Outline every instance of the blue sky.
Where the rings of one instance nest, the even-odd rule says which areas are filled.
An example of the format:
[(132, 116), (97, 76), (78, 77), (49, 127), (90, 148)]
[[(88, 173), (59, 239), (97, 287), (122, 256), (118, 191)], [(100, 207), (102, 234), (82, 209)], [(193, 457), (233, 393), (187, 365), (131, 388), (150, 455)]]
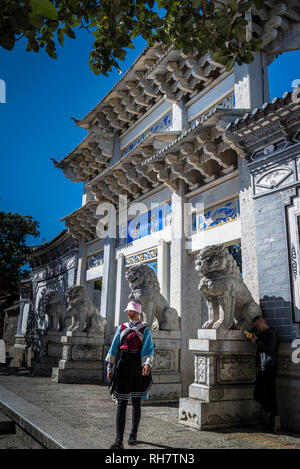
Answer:
[[(40, 222), (41, 237), (37, 240), (30, 240), (30, 244), (40, 243), (43, 237), (48, 242), (65, 227), (59, 219), (81, 206), (82, 183), (70, 183), (61, 170), (55, 169), (50, 158), (60, 160), (70, 152), (86, 135), (86, 131), (77, 127), (70, 117), (82, 118), (89, 112), (121, 77), (115, 70), (107, 77), (97, 76), (89, 70), (88, 60), (93, 38), (85, 31), (80, 31), (75, 41), (66, 37), (64, 48), (58, 47), (58, 60), (50, 59), (43, 50), (39, 53), (25, 52), (25, 41), (18, 42), (16, 48), (11, 52), (0, 49), (0, 79), (5, 80), (7, 89), (6, 104), (0, 104), (0, 154), (1, 160), (0, 183), (0, 210), (15, 212), (24, 215), (30, 215)], [(269, 68), (270, 97), (281, 96), (285, 91), (290, 90), (292, 81), (300, 77), (300, 51), (282, 54)], [(129, 50), (126, 61), (121, 63), (122, 71), (126, 71), (146, 45), (144, 39), (136, 39), (134, 50)]]

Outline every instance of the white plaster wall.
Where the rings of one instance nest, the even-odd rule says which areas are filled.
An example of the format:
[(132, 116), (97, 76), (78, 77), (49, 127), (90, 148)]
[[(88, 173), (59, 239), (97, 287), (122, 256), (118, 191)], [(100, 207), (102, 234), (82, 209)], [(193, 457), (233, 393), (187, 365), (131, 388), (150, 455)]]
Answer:
[(87, 244), (86, 249), (86, 255), (89, 256), (97, 253), (100, 251), (104, 250), (104, 239), (97, 239)]
[(103, 275), (103, 265), (100, 266), (91, 268), (87, 270), (86, 271), (86, 279), (87, 283), (89, 281), (98, 279), (102, 277)]
[[(172, 191), (168, 188), (163, 188), (163, 189), (155, 193), (148, 197), (146, 197), (140, 201), (136, 201), (136, 203), (141, 203), (145, 204), (146, 208), (146, 211), (150, 209), (151, 208), (151, 204), (158, 204), (158, 205), (168, 201), (171, 200), (172, 196)], [(133, 204), (129, 205), (132, 206), (132, 205)]]
[[(214, 244), (227, 243), (241, 239), (241, 222), (239, 218), (237, 220), (225, 223), (225, 224), (194, 234), (187, 239), (187, 248), (190, 253), (197, 251), (210, 244)], [(239, 181), (237, 176), (227, 181), (204, 192), (202, 192), (189, 199), (188, 201), (193, 204), (193, 208), (196, 208), (196, 204), (204, 204), (204, 210), (214, 205), (233, 198), (234, 197), (238, 196), (239, 190)]]
[(224, 98), (234, 90), (234, 74), (231, 74), (219, 83), (212, 89), (205, 94), (205, 95), (201, 97), (189, 107), (187, 113), (189, 122), (193, 120), (200, 114)]
[(126, 256), (131, 255), (137, 253), (141, 251), (147, 250), (157, 246), (159, 241), (159, 240), (163, 240), (167, 242), (171, 242), (171, 229), (169, 225), (167, 228), (131, 242), (119, 247), (115, 251), (115, 259), (117, 259), (119, 253), (123, 253)]
[(167, 101), (165, 101), (162, 103), (140, 122), (133, 127), (127, 134), (120, 139), (120, 146), (121, 150), (125, 148), (156, 122), (168, 112), (172, 109), (172, 121), (171, 126), (167, 129), (171, 131), (181, 130), (182, 126), (182, 110), (178, 104), (173, 104)]
[(26, 333), (27, 323), (27, 322), (29, 311), (30, 304), (29, 303), (25, 303), (23, 309), (22, 320), (21, 331), (19, 332), (24, 333)]
[(238, 177), (235, 177), (206, 191), (200, 193), (188, 199), (188, 202), (192, 203), (193, 205), (199, 203), (203, 203), (205, 208), (207, 208), (224, 200), (231, 197), (237, 196), (239, 192), (239, 182)]
[(241, 223), (240, 219), (234, 221), (228, 222), (222, 225), (212, 228), (196, 234), (190, 237), (187, 242), (187, 247), (190, 252), (194, 252), (199, 250), (203, 248), (208, 245), (218, 244), (222, 243), (227, 244), (239, 240), (241, 237)]

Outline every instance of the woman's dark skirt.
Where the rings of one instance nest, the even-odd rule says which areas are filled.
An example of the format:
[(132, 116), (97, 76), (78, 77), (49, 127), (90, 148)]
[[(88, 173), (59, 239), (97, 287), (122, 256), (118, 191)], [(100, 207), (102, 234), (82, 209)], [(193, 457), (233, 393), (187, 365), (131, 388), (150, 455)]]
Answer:
[(150, 389), (152, 382), (151, 373), (147, 376), (142, 376), (142, 372), (141, 355), (140, 351), (136, 352), (127, 351), (122, 349), (118, 357), (112, 379), (110, 383), (111, 387), (110, 393), (118, 399), (122, 399), (127, 400), (136, 397), (147, 398), (149, 389)]

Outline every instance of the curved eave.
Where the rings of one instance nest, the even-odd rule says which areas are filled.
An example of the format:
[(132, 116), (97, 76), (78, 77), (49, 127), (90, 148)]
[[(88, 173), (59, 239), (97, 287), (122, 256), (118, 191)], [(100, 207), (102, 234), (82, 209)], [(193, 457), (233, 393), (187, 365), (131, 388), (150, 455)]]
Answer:
[[(69, 235), (68, 234), (67, 229), (64, 229), (50, 241), (39, 246), (35, 249), (32, 250), (31, 255), (32, 258), (42, 255), (52, 249), (55, 248), (61, 243), (68, 239)], [(35, 246), (31, 247), (34, 248), (34, 247)]]
[(293, 109), (300, 108), (300, 87), (298, 87), (298, 91), (290, 92), (285, 92), (281, 98), (276, 97), (270, 102), (266, 102), (259, 108), (255, 108), (250, 112), (245, 114), (228, 125), (226, 129), (234, 133), (238, 134), (246, 132), (249, 133), (253, 128), (265, 126), (267, 120), (275, 119), (281, 116), (281, 111), (286, 113)]
[(90, 123), (95, 117), (101, 108), (101, 107), (105, 102), (114, 92), (118, 90), (118, 89), (125, 79), (132, 79), (134, 75), (133, 71), (138, 64), (138, 63), (147, 53), (151, 48), (147, 46), (136, 59), (131, 66), (117, 82), (111, 89), (99, 102), (86, 116), (79, 121), (76, 125), (83, 128), (88, 128)]

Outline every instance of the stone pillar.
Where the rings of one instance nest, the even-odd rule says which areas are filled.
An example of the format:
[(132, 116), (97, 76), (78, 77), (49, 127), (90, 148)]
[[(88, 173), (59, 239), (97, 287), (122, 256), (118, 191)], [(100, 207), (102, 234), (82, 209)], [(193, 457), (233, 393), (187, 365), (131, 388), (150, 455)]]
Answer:
[(47, 376), (51, 377), (53, 368), (58, 366), (63, 353), (63, 345), (61, 341), (64, 334), (64, 332), (60, 331), (47, 331), (47, 333), (41, 337), (42, 347), (43, 354), (39, 361), (36, 365), (35, 369), (35, 373), (40, 376)]
[(260, 52), (253, 52), (254, 60), (251, 64), (244, 64), (240, 66), (236, 64), (234, 68), (235, 80), (234, 92), (235, 94), (235, 108), (240, 109), (249, 109), (253, 110), (254, 108), (262, 106), (263, 103), (269, 101), (269, 94), (268, 75), (266, 59), (264, 54)]
[(179, 405), (179, 423), (201, 430), (208, 430), (258, 422), (262, 416), (259, 404), (253, 398), (253, 386), (256, 378), (255, 355), (255, 347), (245, 337), (242, 331), (218, 329), (198, 329), (198, 339), (190, 340), (189, 347), (194, 353), (194, 381), (189, 388), (189, 398), (181, 398)]
[(255, 213), (254, 202), (252, 196), (252, 191), (250, 175), (247, 165), (247, 161), (245, 159), (239, 158), (238, 162), (239, 174), (239, 193), (240, 209), (241, 231), (242, 264), (243, 274), (243, 279), (250, 291), (256, 303), (259, 303), (259, 294), (258, 275), (256, 251), (256, 232)]
[(128, 303), (128, 299), (130, 292), (129, 284), (125, 277), (125, 257), (123, 253), (119, 253), (117, 260), (117, 268), (116, 291), (115, 313), (114, 326), (116, 327), (122, 323), (127, 321), (127, 315), (124, 311)]
[(167, 331), (159, 330), (151, 332), (155, 346), (152, 376), (153, 383), (149, 392), (150, 397), (149, 402), (145, 401), (151, 405), (153, 402), (157, 403), (178, 402), (182, 392), (180, 368), (180, 354), (182, 353), (181, 342), (181, 331)]
[(188, 347), (189, 339), (195, 337), (196, 331), (201, 325), (201, 306), (199, 294), (193, 277), (196, 276), (193, 256), (187, 255), (184, 226), (186, 221), (185, 218), (185, 185), (184, 181), (180, 181), (178, 191), (173, 193), (172, 198), (172, 235), (170, 257), (170, 306), (175, 308), (180, 316), (181, 324), (181, 335), (182, 341), (180, 359), (180, 368), (183, 396), (188, 395), (188, 387), (193, 379), (193, 355)]
[(158, 280), (160, 285), (161, 293), (167, 300), (169, 303), (169, 283), (168, 279), (169, 275), (169, 247), (166, 241), (161, 239), (158, 243), (158, 265), (157, 272)]
[(78, 257), (77, 273), (76, 280), (76, 285), (80, 285), (84, 286), (85, 284), (85, 279), (87, 262), (86, 247), (86, 242), (83, 236), (80, 240), (79, 244)]
[(82, 202), (82, 206), (83, 206), (88, 203), (88, 202), (92, 200), (92, 195), (90, 191), (86, 186), (86, 184), (85, 183), (83, 189)]
[(25, 352), (26, 348), (25, 336), (28, 316), (31, 305), (28, 300), (24, 300), (20, 299), (20, 310), (18, 318), (17, 329), (15, 337), (15, 342), (13, 346), (10, 351), (10, 356), (12, 359), (10, 362), (10, 367), (18, 368), (24, 365), (24, 363), (26, 360)]
[[(243, 263), (243, 278), (253, 296), (254, 300), (258, 303), (259, 297), (256, 252), (255, 221), (254, 205), (252, 197), (251, 181), (247, 163), (244, 159), (238, 158), (239, 180), (239, 188), (241, 231), (242, 261)], [(235, 65), (235, 108), (253, 109), (257, 107), (261, 107), (264, 103), (269, 101), (269, 93), (267, 67), (265, 56), (259, 52), (254, 52), (254, 60), (251, 64)]]
[(116, 264), (114, 259), (115, 253), (115, 248), (116, 242), (115, 238), (106, 237), (104, 245), (103, 273), (102, 282), (101, 305), (101, 316), (105, 318), (107, 322), (105, 338), (105, 344), (109, 344), (111, 336), (114, 330), (114, 326), (115, 322), (114, 320), (115, 304), (116, 282)]

